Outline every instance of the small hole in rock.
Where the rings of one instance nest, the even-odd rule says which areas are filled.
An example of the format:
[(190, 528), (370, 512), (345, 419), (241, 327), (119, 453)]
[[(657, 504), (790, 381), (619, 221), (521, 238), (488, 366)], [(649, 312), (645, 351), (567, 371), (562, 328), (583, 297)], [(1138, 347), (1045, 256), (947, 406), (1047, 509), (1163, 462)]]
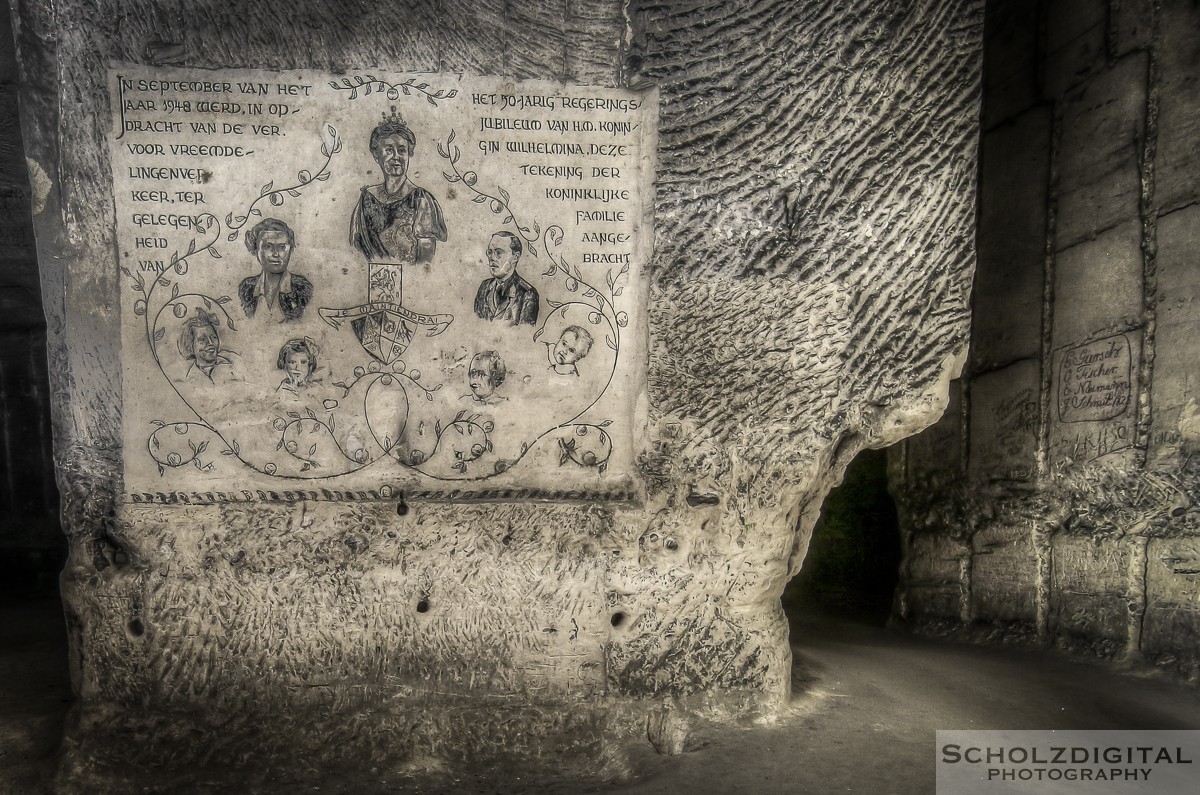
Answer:
[(678, 544), (673, 538), (669, 538), (665, 540), (664, 545), (668, 550), (675, 550), (678, 548)]
[(402, 517), (407, 515), (409, 511), (409, 507), (402, 497), (398, 503), (396, 509), (397, 515)]
[(618, 611), (612, 615), (611, 620), (611, 624), (614, 628), (619, 627), (624, 623), (626, 619), (626, 615), (622, 612)]
[(429, 611), (430, 605), (428, 599), (423, 599), (419, 601), (416, 607), (418, 613), (425, 613)]
[(699, 493), (695, 491), (695, 486), (689, 488), (689, 493), (686, 498), (686, 502), (690, 507), (695, 508), (703, 506), (716, 505), (720, 505), (720, 496), (710, 493)]
[(128, 628), (131, 634), (136, 637), (141, 637), (146, 632), (142, 622), (139, 618), (135, 618), (129, 621)]

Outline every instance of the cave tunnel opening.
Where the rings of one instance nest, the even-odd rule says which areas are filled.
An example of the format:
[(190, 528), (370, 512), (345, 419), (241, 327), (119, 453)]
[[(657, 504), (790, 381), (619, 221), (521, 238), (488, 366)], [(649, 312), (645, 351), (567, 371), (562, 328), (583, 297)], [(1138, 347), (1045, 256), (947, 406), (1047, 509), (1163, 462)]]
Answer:
[(879, 626), (887, 624), (898, 579), (902, 553), (896, 508), (887, 488), (887, 451), (863, 450), (849, 465), (842, 482), (828, 494), (813, 532), (810, 547), (799, 572), (788, 584), (781, 599), (790, 624), (816, 616), (842, 619)]

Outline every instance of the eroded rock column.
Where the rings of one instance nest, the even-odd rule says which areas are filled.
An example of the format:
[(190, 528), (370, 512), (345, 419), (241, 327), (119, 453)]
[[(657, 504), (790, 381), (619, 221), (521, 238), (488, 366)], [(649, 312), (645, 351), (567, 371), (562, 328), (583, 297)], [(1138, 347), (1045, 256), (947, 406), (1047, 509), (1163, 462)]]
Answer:
[(73, 555), (63, 580), (78, 694), (64, 781), (125, 781), (151, 765), (257, 765), (302, 757), (311, 768), (370, 763), (386, 773), (427, 758), (464, 769), (520, 757), (524, 770), (621, 771), (623, 743), (649, 741), (665, 753), (683, 748), (689, 719), (768, 716), (787, 701), (791, 658), (779, 594), (801, 565), (820, 500), (858, 449), (892, 443), (935, 420), (963, 355), (971, 265), (980, 21), (979, 4), (766, 3), (727, 10), (592, 3), (522, 7), (413, 3), (405, 10), (260, 2), (231, 12), (148, 2), (51, 8), (15, 4), (31, 171), (46, 193), (37, 221), (58, 402), (57, 441)]

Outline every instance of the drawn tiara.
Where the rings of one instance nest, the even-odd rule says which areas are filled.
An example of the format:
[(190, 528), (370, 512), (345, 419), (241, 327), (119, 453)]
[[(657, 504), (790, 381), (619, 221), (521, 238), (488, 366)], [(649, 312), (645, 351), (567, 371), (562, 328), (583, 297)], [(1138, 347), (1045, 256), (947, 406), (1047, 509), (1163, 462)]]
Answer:
[(399, 113), (395, 105), (392, 105), (390, 114), (386, 113), (381, 114), (383, 117), (383, 124), (390, 126), (399, 126), (407, 129), (407, 125), (403, 118)]

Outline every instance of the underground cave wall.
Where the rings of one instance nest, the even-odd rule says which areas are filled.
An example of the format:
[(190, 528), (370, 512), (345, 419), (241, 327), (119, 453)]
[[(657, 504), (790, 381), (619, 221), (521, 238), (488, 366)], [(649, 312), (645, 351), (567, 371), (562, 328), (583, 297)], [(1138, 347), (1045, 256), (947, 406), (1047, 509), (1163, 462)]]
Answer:
[[(416, 25), (395, 32), (395, 10), (354, 3), (241, 3), (235, 8), (161, 0), (44, 3), (15, 1), (29, 167), (46, 193), (35, 220), (50, 338), (56, 452), (71, 557), (62, 578), (81, 733), (119, 738), (74, 749), (120, 748), (147, 762), (167, 743), (126, 742), (119, 728), (146, 711), (185, 723), (202, 713), (210, 746), (240, 757), (237, 738), (268, 724), (283, 748), (333, 760), (369, 713), (380, 758), (426, 748), (439, 755), (504, 753), (515, 733), (535, 751), (541, 739), (595, 735), (606, 703), (712, 697), (736, 716), (785, 703), (792, 662), (779, 596), (805, 555), (807, 533), (829, 486), (861, 447), (888, 445), (933, 421), (964, 353), (973, 240), (981, 8), (977, 3), (895, 2), (622, 5), (608, 2), (501, 4), (409, 2)], [(474, 505), (371, 489), (332, 495), (290, 481), (246, 495), (206, 489), (129, 495), (122, 488), (132, 460), (150, 468), (144, 428), (128, 429), (130, 385), (123, 382), (122, 303), (131, 296), (114, 227), (108, 68), (111, 63), (202, 69), (438, 71), (657, 89), (660, 96), (653, 256), (641, 287), (646, 385), (638, 406), (647, 430), (634, 453), (644, 492), (632, 501), (530, 500)], [(227, 246), (220, 266), (245, 277), (247, 255)], [(127, 431), (143, 433), (141, 445), (122, 445)], [(215, 444), (204, 452), (226, 467)]]
[(58, 497), (54, 484), (46, 354), (46, 321), (41, 309), (38, 268), (31, 213), (31, 194), (19, 129), (17, 68), (9, 15), (0, 13), (0, 595), (51, 590), (65, 554), (65, 544), (57, 517)]
[(1200, 358), (1200, 203), (1200, 10), (1192, 2), (1040, 2), (998, 0), (987, 7), (979, 232), (971, 353), (966, 375), (955, 384), (950, 409), (938, 424), (900, 446), (891, 458), (891, 487), (900, 506), (905, 554), (897, 606), (900, 617), (927, 627), (974, 624), (1002, 635), (1025, 636), (1110, 657), (1141, 659), (1195, 673), (1200, 662), (1200, 511), (1194, 503), (1200, 474), (1196, 363)]

